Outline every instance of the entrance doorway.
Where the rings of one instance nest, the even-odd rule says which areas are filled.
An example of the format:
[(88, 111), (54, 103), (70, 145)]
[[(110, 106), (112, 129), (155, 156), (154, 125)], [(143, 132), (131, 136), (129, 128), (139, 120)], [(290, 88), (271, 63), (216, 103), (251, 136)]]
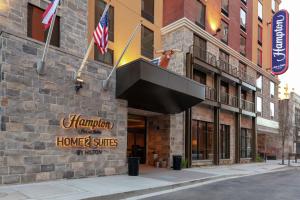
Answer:
[(146, 161), (146, 129), (147, 131), (146, 122), (146, 118), (142, 116), (132, 115), (128, 115), (127, 134), (128, 134), (127, 139), (127, 157), (133, 156), (134, 157), (139, 157), (140, 159), (140, 163), (145, 165)]

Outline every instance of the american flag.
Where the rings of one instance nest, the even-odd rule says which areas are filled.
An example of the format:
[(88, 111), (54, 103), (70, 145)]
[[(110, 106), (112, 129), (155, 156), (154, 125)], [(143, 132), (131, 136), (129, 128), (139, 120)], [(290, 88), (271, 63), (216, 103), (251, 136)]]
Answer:
[(104, 54), (106, 51), (107, 53), (108, 41), (108, 16), (109, 12), (108, 11), (109, 5), (106, 5), (106, 6), (101, 17), (99, 22), (96, 28), (96, 29), (93, 34), (95, 42), (97, 45), (101, 53)]
[(61, 0), (50, 0), (51, 3), (48, 5), (45, 11), (42, 16), (43, 18), (42, 23), (44, 24), (44, 28), (45, 30), (49, 28), (54, 14), (55, 13), (60, 1)]

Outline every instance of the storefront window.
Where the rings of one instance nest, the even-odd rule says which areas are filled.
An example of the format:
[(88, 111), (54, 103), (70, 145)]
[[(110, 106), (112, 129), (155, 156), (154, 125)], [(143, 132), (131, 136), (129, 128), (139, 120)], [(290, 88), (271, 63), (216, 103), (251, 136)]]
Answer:
[(205, 122), (196, 120), (192, 120), (192, 159), (195, 160), (212, 160), (213, 158), (213, 138), (214, 128), (213, 123)]
[(229, 159), (230, 157), (230, 126), (228, 125), (220, 125), (220, 159)]
[[(27, 36), (42, 42), (46, 42), (47, 37), (49, 29), (45, 30), (41, 20), (44, 12), (44, 10), (40, 8), (30, 4), (28, 4), (28, 8), (27, 27)], [(54, 46), (59, 47), (60, 45), (60, 17), (56, 16), (51, 38), (50, 44)]]
[(240, 142), (241, 158), (251, 158), (252, 150), (252, 130), (246, 129), (247, 128), (242, 128), (241, 131)]

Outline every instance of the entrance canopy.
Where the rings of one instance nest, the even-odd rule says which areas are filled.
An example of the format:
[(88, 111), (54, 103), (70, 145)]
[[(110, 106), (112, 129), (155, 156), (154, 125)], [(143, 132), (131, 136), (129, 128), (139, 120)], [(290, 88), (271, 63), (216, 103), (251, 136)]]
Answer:
[(127, 100), (128, 102), (128, 107), (166, 114), (172, 114), (179, 113), (203, 101), (205, 97), (205, 86), (192, 80), (157, 66), (143, 59), (139, 59), (118, 68), (116, 72), (116, 97)]

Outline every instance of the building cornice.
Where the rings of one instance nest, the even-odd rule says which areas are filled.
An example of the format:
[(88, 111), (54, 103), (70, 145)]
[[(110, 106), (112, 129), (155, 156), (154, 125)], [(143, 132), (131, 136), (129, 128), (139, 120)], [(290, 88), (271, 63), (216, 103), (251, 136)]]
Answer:
[(233, 56), (249, 66), (266, 77), (267, 77), (274, 82), (278, 84), (281, 82), (275, 77), (270, 74), (245, 57), (241, 55), (241, 54), (222, 42), (220, 40), (213, 36), (209, 33), (198, 26), (190, 20), (185, 17), (184, 17), (162, 28), (161, 31), (162, 35), (164, 35), (173, 31), (175, 31), (182, 27), (185, 27), (189, 29), (198, 34), (208, 41), (212, 43), (218, 47), (226, 51)]

